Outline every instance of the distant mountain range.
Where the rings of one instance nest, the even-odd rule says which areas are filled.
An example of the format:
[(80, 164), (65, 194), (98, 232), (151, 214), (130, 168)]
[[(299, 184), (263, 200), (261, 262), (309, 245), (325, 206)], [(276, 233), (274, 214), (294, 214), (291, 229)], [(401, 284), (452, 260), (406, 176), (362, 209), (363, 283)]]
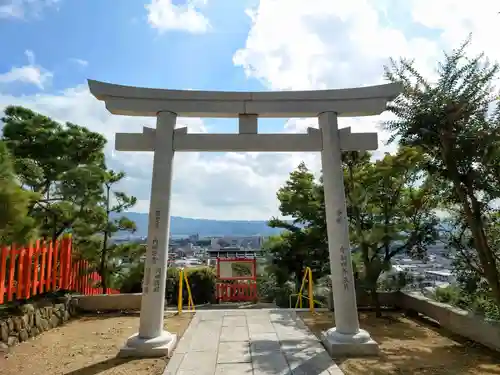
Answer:
[[(186, 236), (197, 234), (201, 237), (222, 236), (267, 236), (279, 234), (282, 231), (279, 229), (271, 228), (267, 225), (267, 221), (220, 220), (202, 219), (188, 218), (172, 216), (170, 232), (171, 236), (176, 237)], [(137, 224), (137, 230), (134, 236), (143, 237), (147, 237), (148, 225), (148, 213), (127, 212), (118, 216), (124, 215)], [(442, 222), (442, 230), (448, 230), (451, 228)], [(125, 235), (120, 233), (117, 237)]]
[[(221, 220), (199, 219), (172, 216), (170, 232), (173, 237), (186, 236), (197, 234), (201, 237), (218, 236), (268, 236), (278, 234), (282, 231), (268, 226), (266, 221), (245, 221)], [(148, 229), (148, 213), (127, 212), (118, 216), (125, 216), (136, 223), (137, 227), (137, 231), (133, 236), (146, 237)]]

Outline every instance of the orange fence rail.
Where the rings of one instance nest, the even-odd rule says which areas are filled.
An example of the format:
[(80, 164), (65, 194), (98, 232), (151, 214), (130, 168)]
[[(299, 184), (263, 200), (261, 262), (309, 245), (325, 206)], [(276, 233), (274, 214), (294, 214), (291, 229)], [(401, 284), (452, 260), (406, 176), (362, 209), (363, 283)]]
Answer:
[(218, 301), (223, 302), (234, 302), (249, 301), (253, 301), (257, 299), (257, 284), (253, 282), (249, 283), (243, 283), (238, 283), (233, 284), (219, 283), (216, 284), (216, 297)]
[[(92, 271), (91, 265), (85, 260), (74, 261), (72, 255), (72, 241), (70, 236), (66, 236), (59, 240), (51, 241), (38, 241), (26, 247), (21, 247), (14, 245), (7, 247), (0, 247), (0, 304), (21, 299), (28, 299), (38, 294), (60, 290), (71, 290), (85, 295), (102, 294), (102, 288), (96, 287), (101, 279), (98, 273)], [(106, 294), (115, 294), (120, 292), (109, 288)]]

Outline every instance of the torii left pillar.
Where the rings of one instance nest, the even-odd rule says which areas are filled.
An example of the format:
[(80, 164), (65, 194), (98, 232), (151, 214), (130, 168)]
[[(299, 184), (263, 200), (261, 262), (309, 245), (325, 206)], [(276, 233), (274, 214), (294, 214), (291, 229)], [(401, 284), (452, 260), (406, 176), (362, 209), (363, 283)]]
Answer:
[(177, 341), (177, 335), (164, 330), (164, 307), (170, 226), (170, 207), (173, 159), (174, 155), (173, 138), (177, 115), (170, 112), (159, 112), (157, 116), (157, 121), (154, 144), (154, 154), (148, 229), (147, 250), (146, 254), (140, 317), (139, 332), (128, 339), (125, 346), (120, 350), (120, 356), (151, 357), (170, 356)]

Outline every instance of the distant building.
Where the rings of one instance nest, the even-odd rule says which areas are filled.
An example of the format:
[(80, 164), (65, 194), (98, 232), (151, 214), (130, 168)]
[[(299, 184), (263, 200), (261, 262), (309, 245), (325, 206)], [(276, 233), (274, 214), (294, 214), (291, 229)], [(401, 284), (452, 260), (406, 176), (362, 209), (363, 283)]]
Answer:
[(264, 256), (262, 249), (247, 249), (239, 247), (225, 247), (218, 249), (207, 249), (206, 253), (210, 265), (215, 265), (216, 259), (219, 258), (256, 258), (258, 259)]
[(432, 281), (436, 283), (436, 284), (443, 283), (451, 284), (455, 282), (456, 281), (454, 276), (451, 271), (447, 270), (428, 270), (426, 271), (425, 272), (426, 280)]

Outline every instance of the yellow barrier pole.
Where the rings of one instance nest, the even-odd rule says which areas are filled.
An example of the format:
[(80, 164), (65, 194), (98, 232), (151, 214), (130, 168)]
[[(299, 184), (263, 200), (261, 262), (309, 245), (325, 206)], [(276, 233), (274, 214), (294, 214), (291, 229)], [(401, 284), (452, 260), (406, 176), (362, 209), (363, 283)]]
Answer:
[(295, 308), (299, 307), (302, 308), (302, 292), (304, 288), (305, 282), (307, 278), (307, 272), (309, 268), (307, 266), (304, 274), (299, 292), (297, 296), (298, 296), (298, 298), (296, 302)]
[(184, 270), (182, 267), (179, 272), (179, 281), (178, 300), (178, 312), (179, 314), (182, 313), (183, 303), (183, 284), (184, 274)]
[(183, 273), (186, 286), (188, 294), (188, 307), (189, 311), (195, 311), (194, 302), (193, 300), (191, 291), (187, 276), (187, 274), (185, 273)]
[(313, 285), (312, 272), (310, 268), (307, 268), (308, 272), (309, 280), (308, 290), (309, 298), (309, 305), (311, 313), (314, 313), (314, 306), (313, 289)]

